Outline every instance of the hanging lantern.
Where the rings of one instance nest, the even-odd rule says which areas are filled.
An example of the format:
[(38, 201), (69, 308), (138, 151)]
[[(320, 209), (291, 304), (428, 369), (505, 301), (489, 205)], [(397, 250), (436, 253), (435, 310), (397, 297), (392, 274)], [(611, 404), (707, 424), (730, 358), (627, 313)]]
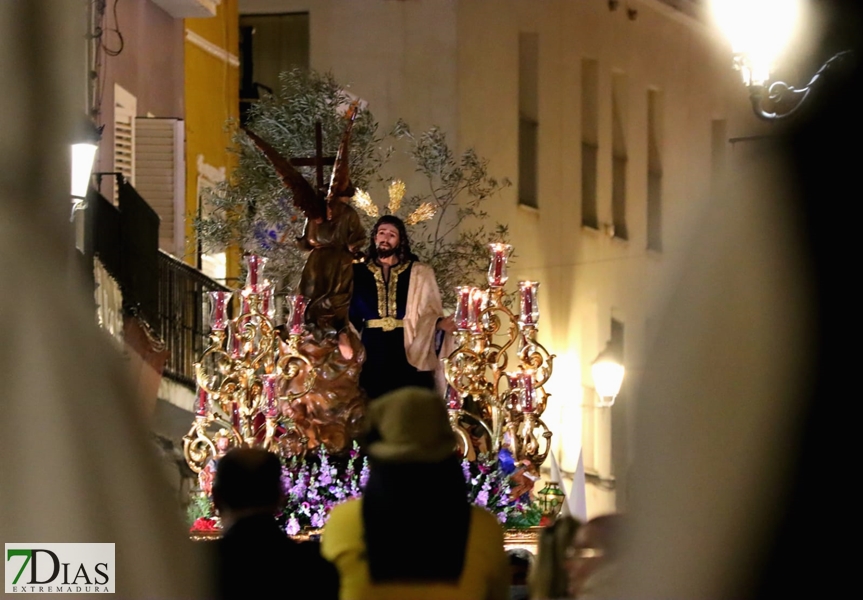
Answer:
[(543, 515), (552, 521), (556, 519), (561, 510), (565, 497), (564, 493), (560, 486), (559, 482), (552, 481), (547, 483), (545, 487), (537, 493), (539, 505)]

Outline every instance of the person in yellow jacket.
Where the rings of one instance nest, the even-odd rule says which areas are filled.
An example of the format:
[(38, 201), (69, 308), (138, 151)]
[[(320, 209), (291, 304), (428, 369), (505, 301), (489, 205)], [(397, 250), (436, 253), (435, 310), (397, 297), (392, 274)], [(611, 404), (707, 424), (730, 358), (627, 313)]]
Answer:
[(390, 392), (371, 404), (367, 417), (366, 451), (370, 461), (370, 473), (363, 498), (348, 501), (334, 508), (324, 529), (321, 544), (322, 555), (338, 567), (341, 580), (340, 598), (344, 600), (389, 599), (470, 600), (506, 600), (509, 596), (509, 565), (503, 546), (503, 530), (494, 515), (469, 503), (460, 461), (455, 452), (456, 440), (449, 424), (443, 400), (430, 390), (410, 387)]

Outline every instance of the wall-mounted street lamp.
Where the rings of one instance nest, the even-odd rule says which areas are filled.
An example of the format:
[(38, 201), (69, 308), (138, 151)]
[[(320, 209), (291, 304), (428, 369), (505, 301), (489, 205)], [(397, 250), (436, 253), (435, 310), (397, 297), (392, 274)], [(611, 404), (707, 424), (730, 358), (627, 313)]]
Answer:
[(611, 407), (620, 391), (625, 371), (622, 360), (620, 345), (609, 341), (603, 351), (596, 357), (591, 366), (592, 375), (598, 400), (596, 407)]
[(795, 114), (812, 91), (824, 82), (825, 76), (852, 55), (849, 51), (840, 52), (827, 60), (805, 86), (798, 88), (781, 81), (770, 81), (771, 71), (777, 58), (788, 44), (800, 20), (801, 7), (800, 0), (712, 0), (711, 6), (714, 19), (731, 43), (734, 56), (734, 67), (741, 72), (744, 84), (748, 87), (753, 111), (758, 118), (768, 121), (784, 120)]
[(71, 159), (72, 163), (71, 182), (72, 218), (76, 212), (86, 207), (86, 198), (90, 183), (93, 164), (100, 139), (102, 128), (96, 128), (89, 119), (84, 119), (76, 136), (75, 142), (71, 146)]

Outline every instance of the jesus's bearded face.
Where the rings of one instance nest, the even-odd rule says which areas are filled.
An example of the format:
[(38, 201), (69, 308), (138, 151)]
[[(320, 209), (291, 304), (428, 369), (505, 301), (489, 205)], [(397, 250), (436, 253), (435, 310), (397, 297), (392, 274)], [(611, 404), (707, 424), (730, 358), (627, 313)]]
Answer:
[(386, 223), (382, 223), (378, 228), (375, 234), (375, 244), (379, 258), (387, 258), (396, 253), (400, 243), (400, 238), (398, 229), (393, 225)]

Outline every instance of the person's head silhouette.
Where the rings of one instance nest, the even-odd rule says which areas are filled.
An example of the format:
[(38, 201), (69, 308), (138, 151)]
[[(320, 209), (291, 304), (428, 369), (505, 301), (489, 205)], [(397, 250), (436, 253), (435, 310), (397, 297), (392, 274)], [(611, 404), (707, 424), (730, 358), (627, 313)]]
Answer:
[(213, 501), (222, 518), (223, 525), (226, 529), (240, 518), (257, 514), (271, 514), (276, 511), (282, 495), (281, 480), (281, 465), (279, 459), (273, 454), (264, 450), (255, 448), (240, 448), (229, 451), (219, 462), (213, 487)]

